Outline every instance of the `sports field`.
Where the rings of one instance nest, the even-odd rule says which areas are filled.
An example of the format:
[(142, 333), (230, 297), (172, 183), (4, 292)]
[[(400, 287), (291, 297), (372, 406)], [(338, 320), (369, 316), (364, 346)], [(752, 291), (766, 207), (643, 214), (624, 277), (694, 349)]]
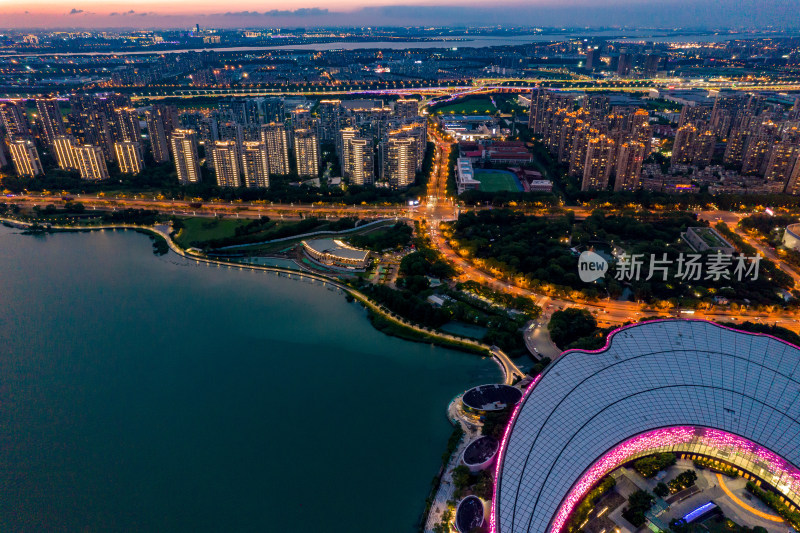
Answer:
[(503, 191), (518, 192), (523, 190), (518, 181), (515, 175), (508, 171), (491, 169), (474, 169), (475, 179), (481, 182), (480, 190), (484, 192), (499, 192)]
[(436, 109), (435, 112), (445, 115), (451, 114), (462, 115), (491, 115), (498, 111), (489, 98), (460, 100), (448, 105)]

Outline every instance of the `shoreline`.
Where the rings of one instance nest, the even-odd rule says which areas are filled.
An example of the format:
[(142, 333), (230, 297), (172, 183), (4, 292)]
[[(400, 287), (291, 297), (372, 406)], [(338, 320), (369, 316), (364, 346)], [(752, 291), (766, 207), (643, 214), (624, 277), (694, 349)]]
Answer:
[(399, 328), (398, 332), (407, 331), (408, 335), (393, 334), (376, 327), (372, 319), (368, 318), (375, 329), (387, 335), (393, 336), (409, 341), (426, 343), (492, 358), (501, 370), (506, 383), (512, 382), (521, 372), (500, 350), (477, 341), (439, 332), (406, 320), (378, 303), (374, 302), (358, 290), (338, 280), (321, 274), (273, 266), (244, 264), (210, 258), (190, 253), (177, 245), (170, 234), (157, 226), (146, 226), (131, 224), (107, 224), (96, 226), (60, 226), (54, 225), (44, 226), (7, 217), (0, 217), (0, 222), (24, 231), (38, 225), (46, 233), (95, 231), (96, 230), (115, 230), (119, 229), (143, 232), (164, 240), (169, 249), (183, 258), (209, 264), (238, 267), (244, 269), (268, 271), (283, 274), (290, 278), (294, 275), (310, 279), (334, 286), (363, 305), (369, 313), (391, 323), (394, 328)]
[[(320, 274), (270, 266), (250, 265), (221, 260), (212, 259), (190, 253), (178, 246), (168, 231), (157, 226), (143, 226), (132, 224), (107, 224), (96, 226), (41, 226), (37, 224), (0, 216), (0, 223), (13, 229), (28, 230), (36, 226), (41, 227), (43, 233), (89, 232), (99, 230), (128, 230), (145, 234), (154, 239), (162, 239), (169, 250), (186, 259), (209, 264), (275, 272), (279, 275), (284, 274), (291, 279), (293, 273), (300, 278), (304, 277), (333, 286), (360, 303), (367, 311), (366, 317), (372, 327), (382, 334), (411, 342), (427, 343), (491, 358), (500, 369), (504, 383), (511, 384), (518, 375), (519, 369), (498, 349), (481, 343), (444, 334), (407, 321), (375, 302), (359, 291), (339, 281)], [(451, 405), (447, 404), (447, 422), (455, 426), (450, 438), (451, 442), (456, 435), (458, 440), (453, 447), (449, 441), (446, 455), (425, 499), (425, 507), (420, 517), (417, 527), (420, 532), (425, 532), (432, 517), (433, 505), (441, 488), (442, 479), (449, 470), (448, 468), (464, 443), (466, 434), (460, 421), (450, 419), (449, 412)], [(389, 327), (377, 327), (378, 320), (387, 323)], [(510, 363), (511, 369), (504, 364), (504, 359)]]

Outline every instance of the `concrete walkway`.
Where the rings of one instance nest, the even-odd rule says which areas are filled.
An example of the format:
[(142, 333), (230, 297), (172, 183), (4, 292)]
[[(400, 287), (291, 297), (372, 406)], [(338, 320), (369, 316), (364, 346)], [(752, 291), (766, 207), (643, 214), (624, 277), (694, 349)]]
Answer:
[(716, 476), (718, 485), (731, 501), (746, 511), (770, 522), (783, 522), (783, 519), (779, 516), (773, 513), (768, 513), (755, 508), (753, 506), (749, 505), (736, 496), (726, 484), (723, 475), (717, 472)]
[(461, 457), (467, 445), (480, 436), (480, 428), (466, 422), (458, 416), (458, 405), (461, 400), (461, 394), (448, 405), (448, 417), (451, 423), (460, 425), (464, 431), (463, 436), (444, 469), (440, 484), (426, 519), (425, 533), (433, 533), (433, 527), (440, 522), (448, 506), (447, 502), (454, 498), (455, 489), (452, 478), (452, 471), (459, 465)]

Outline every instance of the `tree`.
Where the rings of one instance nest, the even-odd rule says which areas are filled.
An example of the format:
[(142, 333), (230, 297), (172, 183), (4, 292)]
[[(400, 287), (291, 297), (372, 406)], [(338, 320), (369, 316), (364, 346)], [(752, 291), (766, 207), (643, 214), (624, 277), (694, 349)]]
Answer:
[(628, 505), (622, 512), (623, 517), (636, 527), (643, 525), (646, 519), (645, 514), (654, 503), (654, 497), (646, 491), (638, 490), (629, 496)]
[(564, 348), (578, 339), (592, 335), (597, 329), (597, 321), (587, 309), (569, 308), (562, 311), (558, 311), (553, 314), (549, 324), (549, 329), (552, 340), (557, 345)]
[(684, 519), (673, 519), (669, 524), (670, 530), (674, 533), (689, 533), (689, 526)]
[(462, 490), (469, 486), (469, 483), (471, 475), (469, 468), (463, 465), (459, 465), (453, 470), (452, 475), (453, 483), (457, 490)]
[(493, 490), (493, 481), (491, 476), (488, 471), (483, 471), (479, 474), (479, 478), (473, 489), (474, 494), (485, 500), (489, 500), (492, 498)]
[(667, 485), (663, 482), (659, 482), (655, 488), (653, 489), (653, 493), (662, 498), (666, 497), (669, 493), (669, 489)]

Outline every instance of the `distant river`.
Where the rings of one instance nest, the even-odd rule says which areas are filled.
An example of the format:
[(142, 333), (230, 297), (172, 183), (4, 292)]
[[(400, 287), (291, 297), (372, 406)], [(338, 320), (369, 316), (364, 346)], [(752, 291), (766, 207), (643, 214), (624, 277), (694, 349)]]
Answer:
[(597, 31), (561, 33), (555, 34), (548, 33), (508, 36), (489, 36), (455, 35), (422, 41), (366, 41), (346, 42), (342, 41), (319, 43), (280, 45), (278, 38), (275, 45), (226, 47), (201, 47), (166, 50), (147, 50), (112, 52), (73, 52), (38, 54), (34, 53), (6, 53), (0, 52), (0, 56), (17, 57), (89, 55), (136, 55), (182, 53), (192, 51), (213, 50), (217, 52), (255, 52), (275, 49), (316, 51), (374, 49), (422, 49), (445, 48), (478, 48), (500, 46), (516, 46), (538, 42), (560, 41), (578, 38), (604, 38), (609, 40), (665, 42), (720, 42), (739, 39), (775, 38), (796, 36), (796, 33), (723, 33), (691, 34), (671, 33), (647, 30), (604, 30)]
[(279, 278), (272, 274), (196, 265), (173, 254), (155, 258), (147, 237), (127, 231), (30, 237), (0, 226), (0, 531), (348, 532), (412, 532), (451, 430), (444, 414), (448, 400), (472, 385), (502, 379), (492, 360), (388, 337), (373, 329), (359, 306), (320, 285)]

